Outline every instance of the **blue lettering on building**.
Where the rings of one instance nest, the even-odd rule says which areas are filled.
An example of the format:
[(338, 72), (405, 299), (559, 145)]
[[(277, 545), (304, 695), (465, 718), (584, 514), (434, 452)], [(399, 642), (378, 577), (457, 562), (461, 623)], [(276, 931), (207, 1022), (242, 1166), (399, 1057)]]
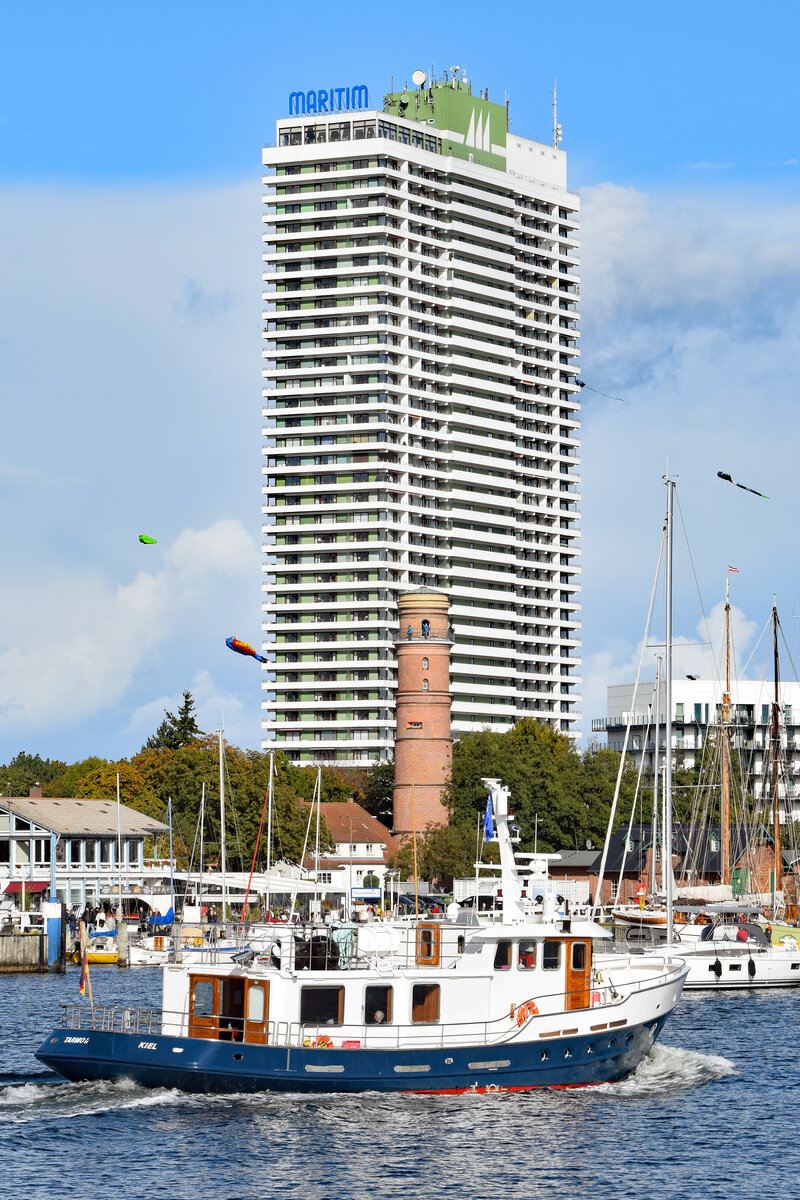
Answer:
[(364, 109), (369, 107), (369, 95), (367, 86), (362, 84), (346, 87), (312, 90), (306, 92), (296, 91), (289, 94), (289, 116), (296, 115), (331, 113), (356, 109)]

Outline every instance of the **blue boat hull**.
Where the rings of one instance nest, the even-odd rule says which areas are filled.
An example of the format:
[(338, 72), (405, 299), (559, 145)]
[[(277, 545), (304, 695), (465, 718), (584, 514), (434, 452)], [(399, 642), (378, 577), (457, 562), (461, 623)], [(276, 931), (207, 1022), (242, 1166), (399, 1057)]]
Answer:
[(324, 1049), (252, 1045), (191, 1038), (56, 1028), (35, 1053), (38, 1060), (70, 1081), (130, 1080), (148, 1087), (167, 1087), (195, 1093), (237, 1093), (267, 1091), (310, 1092), (347, 1092), (374, 1091), (435, 1093), (587, 1086), (618, 1080), (630, 1074), (649, 1051), (667, 1018), (663, 1015), (650, 1023), (587, 1036), (493, 1046), (402, 1050), (394, 1049)]

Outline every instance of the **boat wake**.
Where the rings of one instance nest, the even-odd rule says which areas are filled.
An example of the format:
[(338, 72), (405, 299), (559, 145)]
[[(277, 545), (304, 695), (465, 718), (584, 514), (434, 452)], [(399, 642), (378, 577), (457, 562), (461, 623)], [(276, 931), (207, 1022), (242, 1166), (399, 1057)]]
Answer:
[(43, 1076), (35, 1075), (26, 1080), (22, 1075), (16, 1085), (0, 1087), (0, 1119), (5, 1123), (23, 1124), (48, 1118), (69, 1118), (99, 1114), (106, 1111), (118, 1111), (173, 1103), (184, 1098), (176, 1089), (145, 1089), (130, 1081), (78, 1083), (67, 1083), (52, 1075), (53, 1082), (46, 1083), (38, 1082)]
[(661, 1097), (676, 1091), (693, 1089), (737, 1073), (735, 1064), (722, 1056), (704, 1054), (694, 1051), (656, 1044), (648, 1055), (639, 1065), (634, 1073), (624, 1080), (611, 1084), (602, 1084), (596, 1090), (605, 1094), (622, 1098), (634, 1098)]

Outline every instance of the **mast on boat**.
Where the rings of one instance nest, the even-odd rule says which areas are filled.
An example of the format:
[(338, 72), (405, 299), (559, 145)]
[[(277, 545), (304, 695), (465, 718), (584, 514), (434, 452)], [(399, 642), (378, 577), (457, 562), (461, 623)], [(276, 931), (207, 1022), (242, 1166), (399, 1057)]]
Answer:
[(667, 527), (665, 577), (666, 587), (665, 658), (665, 741), (665, 765), (663, 843), (666, 871), (666, 895), (667, 945), (671, 946), (673, 941), (672, 832), (672, 733), (673, 727), (672, 704), (672, 680), (673, 670), (672, 651), (673, 523), (674, 481), (667, 477), (665, 481), (667, 489)]
[(222, 919), (223, 927), (227, 917), (227, 887), (226, 864), (225, 815), (223, 746), (223, 731), (221, 726), (218, 731), (219, 759), (220, 820), (220, 858), (222, 905)]
[(723, 885), (731, 885), (730, 856), (730, 680), (730, 581), (728, 575), (726, 582), (725, 624), (726, 646), (726, 688), (723, 696), (722, 717), (722, 784), (720, 814), (721, 836), (721, 881)]
[(778, 763), (780, 744), (780, 738), (778, 714), (779, 710), (779, 669), (778, 646), (778, 617), (776, 604), (773, 596), (772, 621), (773, 625), (774, 687), (774, 696), (772, 708), (772, 775), (774, 852), (773, 915), (775, 912), (777, 893), (782, 890), (782, 868), (781, 849)]

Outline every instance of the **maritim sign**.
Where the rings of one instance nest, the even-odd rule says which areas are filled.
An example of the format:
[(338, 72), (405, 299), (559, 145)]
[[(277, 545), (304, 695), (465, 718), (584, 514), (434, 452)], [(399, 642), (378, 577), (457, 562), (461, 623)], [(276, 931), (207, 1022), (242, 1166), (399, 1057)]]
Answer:
[(369, 108), (369, 93), (366, 85), (362, 84), (348, 87), (312, 90), (306, 92), (296, 91), (289, 94), (289, 115), (331, 113)]

